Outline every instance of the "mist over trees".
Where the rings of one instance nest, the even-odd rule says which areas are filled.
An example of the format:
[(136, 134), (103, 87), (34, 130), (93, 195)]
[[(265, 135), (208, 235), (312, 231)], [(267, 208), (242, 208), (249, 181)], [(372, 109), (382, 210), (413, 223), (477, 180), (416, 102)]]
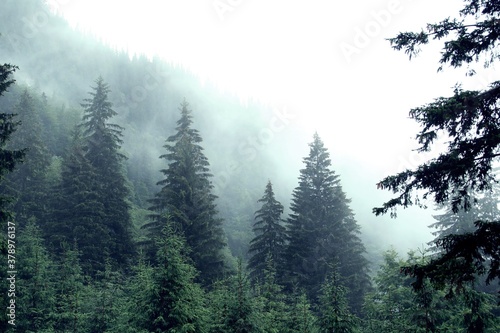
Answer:
[[(411, 190), (435, 180), (440, 187), (429, 189), (444, 212), (428, 223), (436, 238), (427, 250), (399, 254), (395, 249), (381, 249), (382, 261), (374, 262), (380, 253), (368, 252), (361, 226), (333, 157), (317, 132), (301, 144), (306, 154), (292, 167), (276, 156), (272, 142), (266, 145), (251, 135), (263, 125), (254, 115), (272, 112), (256, 102), (243, 107), (236, 97), (222, 94), (211, 86), (203, 86), (189, 73), (159, 60), (136, 56), (132, 58), (70, 28), (62, 18), (54, 16), (40, 0), (8, 0), (1, 5), (2, 35), (8, 46), (0, 48), (0, 84), (0, 220), (3, 230), (15, 230), (15, 236), (3, 231), (0, 237), (0, 306), (0, 331), (5, 332), (207, 332), (285, 332), (497, 332), (500, 328), (496, 290), (485, 283), (497, 279), (498, 234), (495, 230), (498, 217), (498, 186), (482, 181), (490, 178), (490, 163), (497, 157), (495, 112), (490, 91), (480, 94), (457, 91), (453, 101), (442, 100), (412, 112), (413, 117), (427, 126), (418, 137), (425, 151), (435, 138), (434, 127), (451, 126), (429, 116), (435, 112), (463, 118), (467, 109), (476, 110), (451, 146), (451, 153), (420, 169), (384, 179), (379, 185), (404, 194), (374, 211), (378, 214), (392, 211), (398, 205), (411, 205)], [(467, 168), (483, 137), (467, 141), (467, 131), (482, 126), (476, 107), (484, 112), (485, 132), (490, 146), (469, 175)], [(464, 244), (475, 244), (484, 235), (488, 237), (466, 264), (478, 264), (465, 268), (455, 249)], [(45, 26), (18, 30), (20, 19), (38, 14), (46, 15)], [(401, 35), (392, 41), (396, 48), (427, 42), (422, 35)], [(477, 13), (481, 6), (490, 15), (498, 15), (489, 2), (466, 5), (464, 15)], [(466, 104), (456, 115), (447, 103), (460, 100)], [(436, 176), (440, 169), (450, 173), (452, 187)], [(293, 147), (293, 131), (279, 133)], [(445, 31), (437, 25), (429, 36)], [(15, 296), (9, 280), (15, 274)], [(295, 175), (291, 185), (284, 170)], [(460, 162), (458, 170), (447, 159)], [(472, 178), (478, 173), (482, 176), (476, 184)], [(461, 29), (456, 21), (448, 29)], [(469, 106), (462, 98), (473, 98)], [(464, 148), (471, 155), (460, 155)]]

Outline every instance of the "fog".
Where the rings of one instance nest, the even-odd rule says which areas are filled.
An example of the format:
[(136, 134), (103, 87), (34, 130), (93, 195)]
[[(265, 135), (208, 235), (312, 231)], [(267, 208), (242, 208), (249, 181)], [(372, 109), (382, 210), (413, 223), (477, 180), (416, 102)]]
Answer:
[[(448, 15), (462, 3), (452, 0), (437, 4), (430, 1), (359, 1), (352, 3), (275, 1), (271, 3), (253, 0), (229, 1), (103, 1), (50, 0), (51, 10), (36, 6), (19, 21), (11, 23), (19, 29), (2, 31), (2, 60), (19, 65), (18, 82), (35, 87), (71, 107), (77, 108), (99, 74), (110, 84), (119, 123), (126, 124), (124, 150), (129, 157), (131, 174), (138, 173), (139, 165), (147, 171), (140, 174), (154, 191), (154, 183), (162, 178), (158, 170), (166, 166), (159, 158), (165, 139), (173, 133), (179, 104), (185, 97), (193, 111), (194, 125), (200, 132), (213, 175), (212, 180), (228, 225), (239, 219), (250, 230), (254, 211), (268, 179), (274, 183), (277, 197), (287, 208), (314, 133), (318, 133), (330, 152), (333, 168), (338, 175), (362, 230), (362, 237), (369, 251), (375, 256), (393, 245), (401, 253), (422, 247), (433, 238), (427, 226), (432, 223), (432, 206), (427, 210), (415, 208), (398, 211), (398, 218), (376, 217), (370, 211), (390, 198), (392, 194), (376, 189), (376, 183), (386, 176), (418, 165), (434, 155), (417, 154), (414, 137), (418, 128), (408, 117), (409, 109), (431, 102), (434, 98), (451, 94), (453, 86), (465, 77), (465, 72), (448, 68), (437, 73), (439, 52), (433, 43), (411, 62), (404, 53), (392, 50), (387, 39), (401, 31), (414, 30)], [(494, 79), (493, 69), (480, 73), (469, 88), (480, 88)], [(137, 72), (121, 72), (131, 68)]]

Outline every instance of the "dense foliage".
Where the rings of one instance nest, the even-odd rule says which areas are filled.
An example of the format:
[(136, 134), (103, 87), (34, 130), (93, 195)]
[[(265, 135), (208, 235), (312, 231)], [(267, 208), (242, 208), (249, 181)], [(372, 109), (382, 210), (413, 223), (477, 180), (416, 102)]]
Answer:
[[(7, 255), (15, 253), (3, 230), (0, 239), (0, 306), (5, 310), (15, 300), (15, 318), (10, 310), (0, 313), (0, 331), (5, 332), (216, 333), (423, 332), (496, 332), (500, 329), (499, 310), (489, 288), (457, 273), (486, 273), (474, 265), (460, 271), (442, 259), (459, 250), (471, 264), (489, 254), (494, 269), (497, 246), (466, 257), (470, 240), (484, 239), (498, 245), (492, 224), (482, 223), (475, 229), (474, 220), (498, 219), (498, 193), (477, 194), (471, 210), (455, 214), (456, 200), (449, 196), (445, 214), (436, 216), (436, 251), (445, 257), (410, 252), (404, 260), (394, 250), (386, 253), (381, 267), (369, 277), (368, 259), (374, 255), (366, 251), (359, 226), (327, 148), (317, 133), (313, 137), (294, 191), (284, 195), (275, 166), (263, 157), (261, 168), (254, 168), (245, 155), (236, 163), (226, 156), (242, 144), (229, 138), (247, 136), (249, 127), (258, 125), (233, 102), (200, 102), (193, 90), (195, 79), (156, 60), (129, 58), (71, 30), (61, 19), (49, 14), (40, 0), (7, 0), (0, 14), (12, 49), (0, 48), (0, 58), (16, 60), (27, 81), (13, 86), (15, 65), (0, 65), (0, 222), (4, 231), (8, 221), (15, 224), (15, 237), (16, 274), (15, 297), (9, 293)], [(46, 27), (33, 32), (28, 44), (15, 29), (18, 20), (42, 12), (47, 16)], [(401, 270), (426, 268), (439, 264), (446, 265), (446, 274), (407, 276)], [(446, 291), (455, 291), (459, 282), (461, 293), (449, 301)], [(181, 95), (192, 92), (193, 110)], [(242, 146), (255, 160), (260, 153)], [(214, 104), (228, 109), (213, 113)], [(137, 87), (147, 92), (138, 98)], [(396, 177), (381, 183), (386, 188)], [(486, 2), (470, 2), (489, 8)], [(292, 195), (290, 204), (281, 198)], [(148, 90), (142, 83), (146, 74)], [(226, 121), (227, 128), (215, 123)], [(28, 57), (34, 51), (39, 59)]]
[[(425, 207), (428, 198), (440, 205), (449, 203), (453, 213), (471, 210), (477, 193), (487, 193), (498, 179), (493, 170), (500, 157), (500, 114), (498, 106), (500, 95), (500, 83), (496, 81), (483, 91), (468, 91), (457, 85), (452, 97), (441, 97), (428, 104), (410, 111), (410, 117), (420, 124), (422, 128), (416, 137), (420, 152), (429, 151), (439, 138), (447, 138), (448, 148), (436, 158), (412, 170), (408, 170), (385, 178), (376, 186), (399, 194), (373, 211), (377, 215), (390, 212), (394, 217), (396, 206), (407, 207), (414, 204)], [(457, 68), (466, 65), (469, 69), (467, 74), (474, 75), (475, 71), (469, 64), (483, 60), (486, 67), (498, 60), (500, 2), (496, 0), (467, 0), (457, 19), (447, 18), (437, 24), (428, 24), (426, 30), (418, 33), (404, 32), (389, 40), (394, 49), (403, 50), (411, 57), (418, 54), (421, 45), (427, 44), (431, 39), (444, 41), (439, 70), (443, 70), (443, 64)], [(437, 286), (449, 282), (460, 290), (463, 283), (474, 281), (477, 275), (487, 274), (487, 282), (500, 278), (500, 220), (488, 217), (476, 219), (474, 229), (464, 234), (452, 233), (436, 241), (436, 246), (442, 250), (442, 254), (424, 266), (418, 265), (406, 268), (405, 272), (418, 278), (416, 288), (423, 287), (425, 278), (429, 277)]]

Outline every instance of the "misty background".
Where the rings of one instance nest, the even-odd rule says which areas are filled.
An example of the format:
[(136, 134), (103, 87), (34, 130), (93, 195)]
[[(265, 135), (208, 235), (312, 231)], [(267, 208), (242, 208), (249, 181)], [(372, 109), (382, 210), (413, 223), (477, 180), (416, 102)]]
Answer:
[[(362, 231), (362, 237), (372, 261), (392, 245), (403, 255), (410, 249), (423, 248), (433, 237), (427, 226), (433, 223), (434, 208), (399, 210), (397, 220), (374, 216), (370, 210), (390, 198), (390, 194), (376, 189), (376, 183), (384, 177), (407, 168), (415, 167), (431, 156), (415, 153), (417, 127), (407, 116), (410, 109), (451, 93), (454, 85), (464, 77), (463, 71), (449, 69), (437, 74), (438, 53), (430, 47), (411, 63), (405, 54), (392, 50), (386, 38), (394, 37), (399, 31), (417, 30), (427, 22), (437, 21), (461, 5), (461, 1), (432, 2), (428, 1), (365, 1), (335, 4), (328, 1), (201, 1), (100, 1), (51, 0), (46, 8), (35, 0), (6, 1), (1, 15), (0, 59), (20, 66), (16, 76), (18, 83), (37, 89), (56, 101), (76, 122), (80, 115), (79, 104), (96, 78), (101, 75), (111, 87), (111, 98), (118, 115), (116, 122), (125, 127), (123, 150), (128, 155), (127, 172), (134, 185), (135, 203), (142, 208), (157, 189), (155, 183), (161, 179), (160, 169), (166, 167), (158, 157), (163, 153), (162, 143), (173, 133), (180, 103), (185, 98), (193, 109), (194, 127), (200, 131), (206, 155), (210, 161), (220, 214), (224, 217), (229, 246), (235, 255), (245, 255), (257, 202), (269, 178), (273, 183), (277, 199), (287, 208), (314, 133), (319, 133), (331, 155), (333, 168), (340, 178)], [(495, 79), (493, 67), (478, 74), (471, 88), (479, 89)], [(22, 9), (21, 22), (15, 12)]]

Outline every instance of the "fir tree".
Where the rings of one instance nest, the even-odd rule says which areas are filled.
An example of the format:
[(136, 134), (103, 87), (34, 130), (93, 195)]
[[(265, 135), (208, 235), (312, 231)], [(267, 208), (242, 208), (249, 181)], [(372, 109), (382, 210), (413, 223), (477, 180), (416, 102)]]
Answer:
[(338, 265), (340, 274), (349, 291), (350, 304), (355, 311), (360, 311), (364, 294), (369, 286), (369, 279), (367, 275), (367, 260), (363, 257), (365, 249), (359, 237), (359, 227), (349, 206), (349, 201), (341, 187), (339, 177), (330, 169), (331, 163), (328, 152), (319, 136), (315, 133), (313, 143), (310, 144), (310, 155), (304, 159), (305, 168), (300, 171), (299, 186), (294, 190), (291, 207), (292, 213), (287, 221), (289, 242), (286, 252), (289, 284), (297, 283), (299, 287), (304, 288), (312, 299), (316, 299), (321, 284), (327, 276), (331, 265)]
[(152, 236), (157, 235), (159, 231), (165, 224), (170, 223), (173, 229), (185, 238), (187, 244), (191, 251), (190, 256), (200, 273), (199, 279), (207, 285), (222, 273), (224, 265), (223, 257), (221, 251), (225, 244), (222, 226), (222, 221), (218, 216), (215, 202), (216, 196), (212, 194), (213, 186), (210, 180), (209, 163), (200, 144), (202, 140), (197, 130), (191, 128), (192, 118), (188, 103), (184, 101), (181, 105), (181, 117), (177, 123), (177, 133), (169, 137), (164, 147), (168, 152), (159, 157), (166, 160), (169, 168), (160, 170), (166, 178), (157, 183), (162, 187), (152, 201), (153, 221), (144, 227), (149, 228)]
[(193, 266), (189, 264), (189, 259), (186, 255), (185, 241), (177, 235), (168, 226), (164, 228), (163, 237), (159, 240), (157, 258), (158, 266), (153, 273), (153, 293), (149, 295), (150, 298), (148, 308), (150, 308), (148, 321), (144, 329), (154, 332), (167, 332), (202, 333), (207, 331), (206, 316), (204, 305), (204, 293), (200, 286), (194, 282), (196, 271)]
[(47, 188), (45, 180), (45, 174), (50, 162), (50, 157), (45, 144), (41, 138), (41, 128), (39, 111), (36, 107), (36, 102), (33, 96), (25, 89), (15, 107), (15, 111), (21, 124), (18, 131), (13, 135), (9, 146), (18, 150), (26, 148), (26, 161), (7, 177), (5, 182), (2, 187), (2, 191), (16, 198), (13, 203), (12, 210), (16, 215), (17, 220), (22, 224), (26, 224), (28, 220), (32, 217), (36, 218), (38, 222), (42, 221), (46, 214), (45, 202), (47, 201)]
[(150, 320), (153, 316), (155, 310), (151, 301), (155, 296), (155, 285), (154, 278), (155, 268), (146, 262), (141, 258), (136, 266), (132, 267), (134, 274), (130, 277), (128, 282), (125, 287), (125, 292), (126, 296), (118, 305), (118, 310), (117, 325), (109, 332), (118, 333), (150, 333), (146, 328), (150, 324)]
[[(453, 212), (470, 209), (474, 198), (469, 194), (489, 191), (495, 176), (493, 168), (500, 158), (500, 127), (498, 102), (500, 98), (500, 82), (496, 81), (484, 90), (464, 90), (458, 83), (450, 97), (440, 97), (429, 103), (411, 110), (409, 116), (420, 124), (421, 129), (416, 136), (420, 152), (430, 151), (433, 145), (441, 136), (446, 138), (447, 148), (435, 158), (416, 167), (385, 178), (377, 184), (378, 188), (390, 190), (396, 195), (379, 207), (372, 208), (376, 215), (388, 213), (395, 217), (397, 206), (407, 207), (412, 205), (425, 206), (421, 199), (432, 199), (438, 206), (450, 202)], [(498, 44), (500, 37), (497, 32), (500, 4), (498, 0), (466, 0), (462, 9), (457, 13), (459, 18), (448, 17), (437, 23), (426, 24), (426, 29), (416, 32), (401, 32), (394, 38), (388, 39), (395, 50), (404, 50), (411, 58), (419, 53), (421, 45), (426, 45), (432, 40), (443, 40), (439, 71), (447, 64), (456, 68), (466, 66), (468, 75), (475, 75), (472, 63), (485, 60), (485, 67), (498, 60)], [(438, 241), (436, 245), (442, 249), (440, 256), (423, 266), (408, 267), (405, 272), (418, 278), (417, 288), (423, 285), (423, 281), (429, 277), (434, 284), (451, 283), (458, 288), (486, 272), (488, 282), (500, 277), (500, 258), (498, 254), (500, 241), (500, 220), (490, 221), (477, 221), (474, 232), (460, 235), (452, 234)]]
[(357, 332), (358, 326), (358, 319), (350, 312), (347, 297), (347, 289), (342, 284), (338, 273), (334, 268), (322, 286), (321, 293), (319, 300), (319, 332), (322, 333), (336, 332), (341, 333), (350, 333)]
[(72, 250), (66, 243), (62, 256), (60, 258), (58, 265), (56, 285), (56, 295), (54, 319), (54, 330), (57, 332), (76, 332), (74, 333), (84, 332), (84, 328), (86, 321), (90, 319), (84, 311), (86, 299), (84, 283), (84, 276), (80, 265), (78, 252), (76, 244)]
[[(128, 199), (129, 193), (122, 163), (125, 157), (120, 151), (122, 132), (123, 128), (118, 125), (110, 123), (109, 119), (117, 114), (113, 109), (109, 97), (110, 89), (100, 76), (96, 81), (96, 85), (90, 93), (91, 98), (84, 99), (84, 113), (82, 126), (84, 130), (85, 142), (85, 156), (94, 170), (95, 176), (95, 186), (92, 190), (96, 193), (99, 202), (102, 206), (101, 216), (98, 222), (101, 228), (93, 231), (92, 237), (97, 242), (100, 253), (105, 253), (115, 262), (119, 265), (126, 264), (135, 253), (131, 233), (132, 225), (130, 216)], [(101, 256), (97, 264), (103, 271), (105, 256)]]
[[(493, 221), (500, 220), (500, 186), (494, 183), (491, 190), (481, 194), (476, 194), (469, 210), (460, 209), (454, 213), (451, 201), (441, 207), (446, 210), (443, 214), (433, 216), (436, 221), (428, 227), (438, 229), (432, 234), (437, 237), (429, 244), (433, 245), (451, 235), (459, 235), (474, 232), (475, 228), (475, 222), (480, 221)], [(439, 251), (434, 245), (433, 249)]]
[(264, 269), (262, 282), (257, 286), (258, 294), (257, 298), (259, 306), (257, 311), (259, 314), (259, 326), (263, 332), (275, 333), (286, 332), (286, 326), (289, 314), (290, 315), (284, 292), (283, 287), (277, 283), (277, 274), (275, 265), (269, 255), (266, 260), (266, 268)]
[(283, 259), (286, 241), (286, 231), (285, 227), (281, 225), (281, 216), (283, 212), (283, 205), (278, 201), (275, 198), (271, 182), (269, 181), (266, 186), (264, 196), (258, 202), (262, 202), (262, 207), (254, 213), (256, 221), (254, 224), (253, 229), (255, 236), (251, 241), (249, 251), (252, 254), (247, 265), (251, 271), (250, 277), (254, 280), (264, 278), (264, 272), (268, 263), (271, 262), (278, 267), (284, 267)]
[[(15, 166), (23, 160), (25, 153), (25, 149), (17, 150), (12, 150), (6, 147), (12, 135), (15, 131), (20, 122), (14, 120), (15, 114), (4, 112), (8, 110), (3, 110), (0, 113), (0, 187), (4, 183), (6, 175), (14, 170)], [(0, 96), (2, 96), (7, 89), (15, 81), (10, 77), (18, 67), (8, 64), (4, 64), (0, 66)], [(7, 266), (8, 244), (7, 234), (3, 232), (0, 236), (0, 253), (1, 257), (0, 266), (0, 280), (4, 282), (7, 277)], [(8, 222), (13, 222), (12, 217), (12, 213), (7, 207), (12, 198), (9, 197), (2, 193), (0, 196), (0, 226), (3, 230), (7, 230), (7, 226)], [(0, 286), (0, 305), (2, 309), (6, 309), (8, 305), (7, 290), (7, 284), (2, 283)], [(0, 315), (0, 331), (6, 332), (8, 327), (8, 319), (6, 311)]]
[(74, 129), (72, 144), (62, 162), (61, 173), (61, 183), (53, 190), (52, 201), (52, 213), (45, 229), (48, 240), (52, 250), (56, 254), (62, 254), (64, 244), (76, 242), (82, 257), (81, 265), (84, 273), (94, 275), (99, 271), (104, 270), (104, 261), (108, 251), (109, 233), (102, 220), (104, 213), (104, 206), (97, 190), (95, 170), (86, 156), (85, 149), (85, 143), (78, 128)]
[(285, 332), (290, 333), (318, 333), (317, 323), (317, 319), (311, 309), (311, 305), (305, 293), (300, 293), (299, 295), (294, 295), (292, 304), (290, 314), (288, 318)]
[(252, 333), (257, 332), (257, 328), (255, 315), (256, 315), (253, 301), (250, 294), (247, 278), (243, 271), (242, 260), (238, 258), (238, 267), (236, 276), (230, 279), (231, 284), (230, 284), (227, 308), (227, 316), (223, 320), (223, 328), (222, 332), (226, 333)]
[(17, 314), (19, 319), (16, 324), (16, 329), (26, 332), (30, 331), (39, 332), (52, 328), (55, 299), (55, 294), (53, 282), (53, 264), (45, 248), (41, 232), (37, 225), (32, 222), (28, 222), (28, 225), (23, 229), (18, 241), (18, 276), (17, 287), (18, 291), (17, 296), (18, 309)]

